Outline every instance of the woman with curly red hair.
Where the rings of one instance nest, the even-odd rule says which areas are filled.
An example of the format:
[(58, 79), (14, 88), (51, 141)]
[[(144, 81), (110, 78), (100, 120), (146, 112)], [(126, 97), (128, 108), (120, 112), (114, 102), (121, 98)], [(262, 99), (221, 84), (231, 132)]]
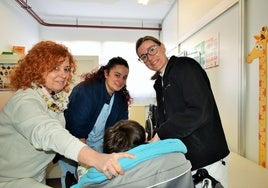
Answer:
[(16, 91), (0, 112), (0, 145), (1, 149), (0, 156), (0, 187), (44, 187), (46, 169), (48, 165), (53, 159), (56, 153), (59, 153), (70, 159), (96, 168), (101, 171), (109, 178), (124, 173), (117, 160), (122, 157), (133, 157), (132, 155), (125, 153), (104, 154), (96, 152), (78, 139), (70, 134), (65, 128), (65, 120), (63, 112), (67, 108), (69, 87), (72, 81), (76, 66), (74, 58), (65, 46), (51, 41), (42, 41), (33, 46), (26, 56), (19, 60), (18, 65), (10, 77), (10, 88)]

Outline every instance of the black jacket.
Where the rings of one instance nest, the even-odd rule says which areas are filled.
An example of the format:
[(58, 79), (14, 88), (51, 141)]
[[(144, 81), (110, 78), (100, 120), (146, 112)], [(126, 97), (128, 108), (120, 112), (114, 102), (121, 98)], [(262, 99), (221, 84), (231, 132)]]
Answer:
[(186, 57), (178, 57), (172, 56), (168, 63), (163, 76), (163, 88), (161, 82), (161, 77), (159, 76), (155, 82), (154, 87), (156, 91), (156, 95), (158, 108), (158, 113), (160, 126), (157, 131), (158, 135), (160, 139), (173, 138), (178, 138), (182, 140), (186, 146), (188, 150), (185, 157), (190, 160), (192, 165), (192, 171), (205, 166), (206, 166), (226, 157), (229, 153), (228, 147), (222, 126), (221, 121), (215, 100), (211, 88), (209, 80), (206, 73), (200, 65), (193, 59)]

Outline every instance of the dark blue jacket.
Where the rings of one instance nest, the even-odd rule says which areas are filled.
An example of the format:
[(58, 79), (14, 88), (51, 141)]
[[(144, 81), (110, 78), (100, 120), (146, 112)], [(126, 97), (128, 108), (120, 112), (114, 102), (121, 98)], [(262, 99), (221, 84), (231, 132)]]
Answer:
[[(109, 104), (111, 97), (108, 93), (104, 82), (97, 82), (89, 84), (87, 82), (83, 81), (73, 88), (69, 98), (69, 103), (67, 108), (64, 113), (66, 121), (66, 129), (70, 131), (71, 134), (78, 138), (87, 138), (89, 134), (93, 128), (95, 123), (102, 108), (105, 103)], [(114, 101), (111, 112), (107, 120), (105, 127), (106, 128), (113, 125), (118, 121), (124, 119), (128, 119), (128, 105), (122, 91), (114, 92)]]
[(154, 86), (156, 93), (159, 117), (160, 127), (157, 131), (158, 135), (161, 139), (174, 138), (178, 138), (182, 140), (186, 146), (188, 150), (185, 157), (190, 160), (192, 165), (192, 170), (194, 170), (208, 165), (220, 160), (228, 155), (229, 151), (222, 126), (220, 116), (218, 110), (211, 88), (209, 80), (206, 73), (200, 65), (193, 59), (185, 57), (178, 57), (172, 56), (168, 63), (163, 76), (163, 89), (162, 87), (160, 75), (155, 82)]

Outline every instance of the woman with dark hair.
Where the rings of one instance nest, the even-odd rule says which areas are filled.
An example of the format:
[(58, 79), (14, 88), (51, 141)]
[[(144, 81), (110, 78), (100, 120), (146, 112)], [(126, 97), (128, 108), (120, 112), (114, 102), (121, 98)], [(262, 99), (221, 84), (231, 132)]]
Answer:
[[(102, 66), (95, 72), (84, 75), (84, 80), (76, 86), (73, 89), (69, 98), (69, 102), (68, 107), (65, 112), (66, 126), (70, 133), (97, 151), (102, 152), (104, 130), (113, 125), (118, 121), (124, 119), (128, 119), (128, 107), (131, 101), (131, 98), (127, 89), (126, 88), (126, 83), (129, 72), (129, 67), (127, 61), (120, 57), (114, 57), (104, 66)], [(75, 173), (76, 164), (74, 164), (69, 160), (64, 159), (59, 161), (62, 171), (62, 181), (65, 182), (64, 177), (67, 171)]]

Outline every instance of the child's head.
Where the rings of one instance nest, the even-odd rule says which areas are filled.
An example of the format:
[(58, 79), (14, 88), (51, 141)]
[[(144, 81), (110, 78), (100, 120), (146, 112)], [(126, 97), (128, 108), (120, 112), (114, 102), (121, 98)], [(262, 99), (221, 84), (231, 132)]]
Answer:
[(132, 148), (145, 143), (146, 141), (146, 136), (144, 127), (137, 122), (132, 120), (119, 120), (114, 126), (110, 127), (105, 130), (103, 148), (104, 153), (123, 152), (128, 150)]

